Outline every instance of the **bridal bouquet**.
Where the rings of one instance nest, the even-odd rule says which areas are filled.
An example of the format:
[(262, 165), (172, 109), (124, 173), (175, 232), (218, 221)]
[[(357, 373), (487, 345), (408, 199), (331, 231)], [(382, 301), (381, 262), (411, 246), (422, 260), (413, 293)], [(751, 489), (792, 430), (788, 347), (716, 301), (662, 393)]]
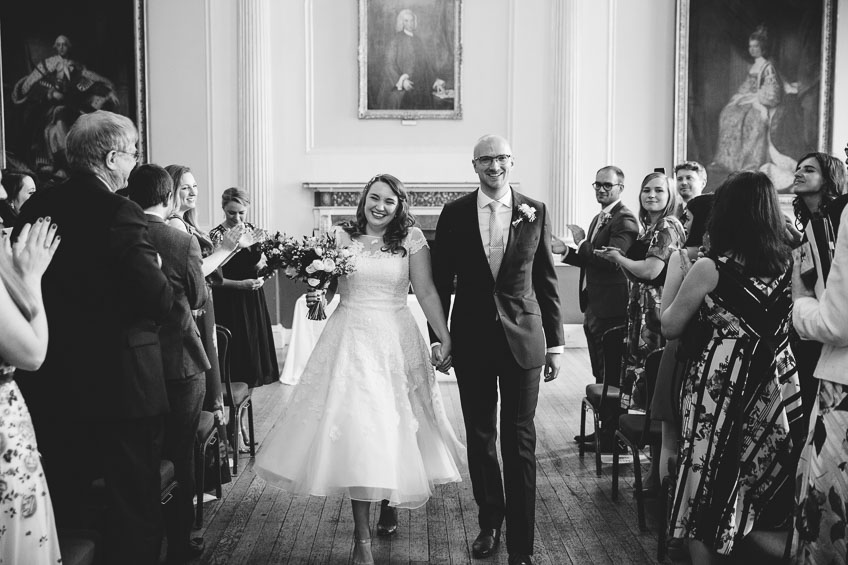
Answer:
[[(283, 270), (286, 276), (291, 279), (304, 282), (312, 288), (322, 290), (327, 289), (332, 281), (341, 276), (348, 275), (355, 271), (355, 255), (349, 247), (339, 246), (332, 234), (322, 234), (318, 236), (304, 236), (300, 239), (277, 232), (263, 241), (260, 246), (266, 260), (266, 266), (263, 271), (268, 273), (278, 270)], [(311, 320), (326, 320), (323, 300), (318, 302), (310, 307), (306, 317)]]

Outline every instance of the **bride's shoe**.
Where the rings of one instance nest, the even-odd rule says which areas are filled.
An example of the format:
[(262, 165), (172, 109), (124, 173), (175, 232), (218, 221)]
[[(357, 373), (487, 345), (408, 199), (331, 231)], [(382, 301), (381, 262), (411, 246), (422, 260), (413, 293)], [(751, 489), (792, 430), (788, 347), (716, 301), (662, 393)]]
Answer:
[[(371, 551), (371, 539), (359, 539), (355, 537), (354, 540), (355, 544), (354, 549), (353, 565), (374, 565), (374, 560)], [(359, 555), (362, 558), (358, 558)]]
[(388, 505), (388, 500), (382, 501), (380, 516), (377, 525), (377, 534), (380, 536), (391, 536), (397, 532), (398, 524), (398, 516), (397, 509)]

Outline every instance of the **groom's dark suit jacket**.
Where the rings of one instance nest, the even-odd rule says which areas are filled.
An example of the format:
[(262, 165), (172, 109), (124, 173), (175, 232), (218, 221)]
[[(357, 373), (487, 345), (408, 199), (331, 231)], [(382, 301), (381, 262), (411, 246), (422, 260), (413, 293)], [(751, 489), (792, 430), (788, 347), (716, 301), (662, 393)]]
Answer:
[(600, 218), (600, 214), (593, 219), (589, 228), (588, 236), (592, 236), (582, 243), (576, 253), (571, 251), (564, 257), (563, 262), (580, 267), (579, 289), (580, 308), (583, 313), (591, 306), (592, 313), (598, 318), (625, 318), (629, 297), (627, 279), (622, 270), (615, 264), (595, 255), (594, 251), (606, 246), (619, 248), (625, 255), (639, 235), (639, 226), (635, 215), (620, 201), (611, 211), (611, 218), (593, 234)]
[[(497, 279), (493, 279), (478, 224), (477, 190), (445, 206), (439, 219), (435, 244), (433, 264), (434, 278), (445, 312), (449, 311), (451, 292), (456, 281), (455, 297), (450, 322), (453, 362), (459, 369), (490, 353), (491, 344), (480, 338), (479, 324), (499, 318), (512, 354), (519, 366), (526, 370), (544, 365), (546, 348), (563, 344), (560, 304), (557, 289), (557, 280), (550, 248), (551, 232), (545, 204), (513, 191), (513, 210), (507, 245)], [(536, 220), (519, 219), (518, 207), (522, 204), (535, 208)], [(431, 340), (437, 340), (431, 329)]]

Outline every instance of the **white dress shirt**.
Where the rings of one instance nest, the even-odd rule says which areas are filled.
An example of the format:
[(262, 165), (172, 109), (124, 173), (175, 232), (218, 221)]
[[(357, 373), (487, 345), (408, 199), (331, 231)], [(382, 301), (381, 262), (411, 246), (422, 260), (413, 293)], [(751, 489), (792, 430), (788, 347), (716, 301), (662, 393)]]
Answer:
[[(490, 253), (489, 246), (490, 237), (489, 230), (491, 211), (489, 205), (494, 200), (479, 190), (477, 198), (478, 214), (478, 224), (487, 259)], [(498, 209), (498, 222), (503, 231), (503, 242), (505, 251), (508, 242), (510, 227), (510, 223), (512, 219), (512, 190), (507, 190), (505, 194), (496, 200), (502, 204)]]

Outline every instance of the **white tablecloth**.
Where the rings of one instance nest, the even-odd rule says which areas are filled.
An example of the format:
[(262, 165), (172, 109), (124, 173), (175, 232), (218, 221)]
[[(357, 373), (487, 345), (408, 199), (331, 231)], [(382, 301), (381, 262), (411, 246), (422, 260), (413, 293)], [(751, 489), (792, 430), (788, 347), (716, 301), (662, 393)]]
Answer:
[[(314, 347), (325, 326), (326, 321), (315, 321), (306, 319), (307, 311), (306, 298), (303, 294), (296, 302), (293, 316), (291, 336), (280, 382), (292, 385), (297, 384)], [(408, 305), (426, 342), (429, 342), (426, 318), (414, 294), (410, 294), (407, 298)], [(326, 308), (328, 319), (339, 303), (339, 299), (337, 294)], [(439, 380), (451, 380), (456, 379), (452, 368), (449, 375), (437, 372), (436, 374)]]

